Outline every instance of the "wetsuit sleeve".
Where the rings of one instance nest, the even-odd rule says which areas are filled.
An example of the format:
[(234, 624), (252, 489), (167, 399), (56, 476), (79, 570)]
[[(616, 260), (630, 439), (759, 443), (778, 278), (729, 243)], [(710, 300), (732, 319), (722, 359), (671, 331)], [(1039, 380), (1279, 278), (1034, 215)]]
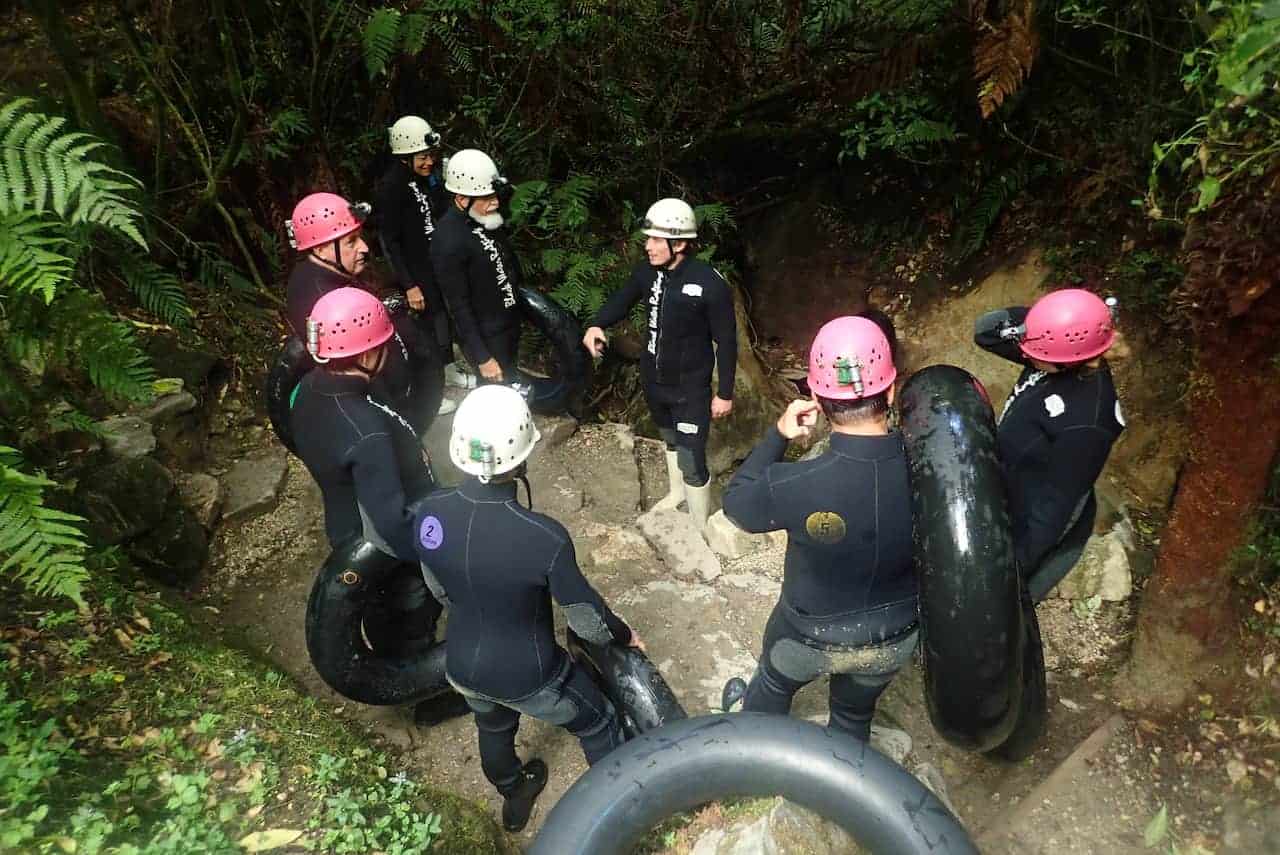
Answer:
[(1002, 338), (1000, 334), (1003, 329), (1023, 324), (1029, 310), (1025, 307), (1016, 306), (987, 312), (975, 321), (974, 340), (975, 344), (993, 354), (1019, 364), (1026, 364), (1026, 359), (1015, 341)]
[(548, 573), (551, 594), (564, 610), (568, 624), (579, 636), (595, 644), (603, 644), (613, 641), (624, 644), (630, 643), (631, 631), (627, 624), (615, 615), (582, 574), (577, 562), (572, 541), (566, 538), (551, 562)]
[(1053, 440), (1051, 454), (1052, 463), (1025, 514), (1026, 532), (1020, 543), (1015, 544), (1016, 557), (1027, 575), (1033, 572), (1064, 535), (1072, 514), (1082, 498), (1089, 492), (1100, 475), (1113, 443), (1113, 436), (1094, 426), (1081, 426), (1068, 429)]
[(390, 435), (380, 432), (366, 435), (349, 450), (348, 455), (360, 513), (366, 524), (372, 526), (373, 531), (367, 533), (374, 544), (388, 549), (396, 557), (405, 561), (417, 561), (412, 532), (412, 513), (408, 508)]
[(709, 292), (711, 298), (707, 304), (708, 319), (712, 338), (716, 346), (716, 358), (718, 370), (718, 397), (724, 400), (732, 400), (737, 363), (737, 336), (734, 300), (732, 289), (717, 272), (716, 277), (719, 281)]
[(726, 515), (740, 528), (749, 532), (758, 533), (776, 530), (782, 527), (775, 511), (771, 485), (768, 476), (768, 466), (783, 460), (789, 441), (773, 426), (740, 467), (723, 494), (723, 507)]
[(645, 289), (647, 280), (645, 270), (641, 268), (634, 271), (624, 287), (612, 295), (605, 303), (597, 313), (590, 326), (597, 326), (605, 329), (626, 318), (632, 307), (641, 297)]
[(403, 195), (399, 193), (390, 178), (383, 182), (377, 201), (379, 212), (379, 237), (385, 254), (399, 281), (400, 289), (405, 290), (416, 283), (408, 267), (404, 245), (405, 223), (405, 208)]
[(452, 240), (433, 240), (431, 251), (432, 268), (445, 299), (456, 330), (467, 358), (477, 366), (488, 361), (492, 358), (485, 344), (472, 308), (469, 281), (467, 273), (467, 256), (465, 247)]

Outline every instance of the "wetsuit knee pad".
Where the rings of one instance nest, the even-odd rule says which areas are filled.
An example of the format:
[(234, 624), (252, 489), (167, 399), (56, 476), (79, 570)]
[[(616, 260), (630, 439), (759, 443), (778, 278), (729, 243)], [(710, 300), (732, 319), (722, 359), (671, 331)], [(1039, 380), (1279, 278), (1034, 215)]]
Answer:
[(660, 437), (665, 444), (667, 451), (672, 452), (677, 451), (677, 436), (674, 429), (670, 428), (659, 428), (659, 433)]
[(706, 461), (705, 442), (699, 447), (692, 447), (688, 445), (682, 444), (677, 447), (677, 463), (686, 486), (699, 487), (704, 486), (709, 480), (710, 476)]
[(773, 645), (769, 652), (769, 663), (776, 672), (789, 680), (801, 683), (808, 683), (829, 672), (830, 664), (827, 656), (822, 652), (791, 638), (783, 638)]

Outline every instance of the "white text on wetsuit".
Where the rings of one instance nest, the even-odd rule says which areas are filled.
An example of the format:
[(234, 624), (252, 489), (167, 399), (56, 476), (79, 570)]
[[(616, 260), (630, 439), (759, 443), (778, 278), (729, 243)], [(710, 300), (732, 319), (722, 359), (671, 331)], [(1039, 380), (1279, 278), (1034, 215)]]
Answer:
[(658, 272), (652, 286), (649, 301), (650, 307), (648, 329), (649, 327), (649, 336), (647, 348), (648, 352), (656, 358), (658, 349), (659, 329), (659, 315), (664, 277), (663, 272)]
[(428, 198), (422, 192), (414, 181), (410, 181), (409, 186), (417, 199), (423, 219), (424, 234), (430, 236), (435, 230), (430, 204)]
[(503, 293), (503, 308), (512, 308), (517, 304), (512, 285), (508, 279), (498, 246), (494, 241), (485, 234), (483, 228), (477, 228), (472, 231), (479, 239), (483, 248), (489, 255), (490, 260), (494, 263), (497, 284)]

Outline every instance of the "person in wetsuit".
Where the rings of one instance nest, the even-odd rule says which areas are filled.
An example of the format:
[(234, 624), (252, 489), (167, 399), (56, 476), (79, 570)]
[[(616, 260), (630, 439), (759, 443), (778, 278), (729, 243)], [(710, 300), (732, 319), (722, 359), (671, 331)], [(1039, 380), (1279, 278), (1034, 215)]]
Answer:
[[(604, 329), (626, 318), (639, 300), (647, 300), (647, 341), (640, 367), (643, 389), (652, 417), (666, 445), (669, 492), (654, 508), (673, 510), (686, 499), (688, 512), (700, 529), (704, 528), (710, 511), (710, 477), (706, 452), (710, 420), (724, 418), (731, 413), (737, 357), (736, 319), (732, 291), (714, 268), (693, 256), (697, 231), (693, 208), (679, 199), (662, 199), (649, 208), (643, 226), (647, 263), (635, 268), (627, 284), (604, 304), (583, 337), (583, 344), (593, 356), (600, 356), (608, 341)], [(717, 392), (711, 393), (711, 378), (718, 363)]]
[[(363, 223), (372, 209), (367, 204), (352, 204), (342, 197), (331, 193), (313, 193), (299, 201), (286, 225), (291, 247), (306, 254), (293, 266), (287, 285), (285, 314), (293, 335), (305, 344), (307, 319), (320, 298), (337, 289), (349, 287), (363, 288), (360, 277), (367, 267), (369, 251), (363, 237)], [(428, 428), (436, 412), (430, 403), (439, 393), (432, 388), (439, 380), (439, 368), (433, 355), (412, 354), (406, 343), (419, 337), (406, 318), (396, 318), (399, 323), (389, 344), (384, 367), (371, 382), (382, 398), (395, 406), (421, 435)]]
[(452, 361), (452, 338), (447, 310), (431, 266), (430, 246), (439, 217), (445, 212), (448, 202), (443, 183), (435, 171), (440, 137), (425, 120), (417, 116), (403, 116), (389, 128), (389, 142), (392, 161), (378, 185), (375, 210), (379, 238), (385, 254), (395, 273), (410, 311), (414, 335), (408, 341), (411, 351), (428, 362), (435, 373), (429, 387), (434, 396), (422, 405), (436, 414), (453, 412), (454, 403), (444, 398), (444, 366)]
[(432, 267), (447, 304), (465, 356), (475, 366), (483, 383), (511, 382), (516, 377), (521, 318), (518, 291), (522, 279), (518, 261), (505, 230), (499, 194), (508, 186), (490, 156), (469, 148), (450, 157), (446, 170), (445, 189), (453, 196), (446, 212), (440, 218), (429, 249)]
[[(787, 715), (797, 690), (829, 673), (830, 727), (867, 741), (877, 699), (910, 656), (917, 642), (917, 585), (912, 562), (912, 524), (907, 461), (901, 436), (887, 428), (896, 372), (888, 340), (878, 326), (866, 317), (842, 317), (826, 323), (811, 346), (808, 380), (812, 399), (794, 401), (737, 472), (723, 495), (724, 512), (738, 527), (751, 532), (787, 530), (788, 542), (781, 595), (767, 623), (758, 667), (745, 691), (744, 710)], [(831, 424), (830, 450), (811, 461), (782, 463), (789, 441), (810, 434), (820, 411)], [(743, 693), (742, 680), (734, 678), (725, 688), (725, 709)]]
[(548, 770), (540, 758), (521, 764), (514, 747), (522, 713), (560, 726), (577, 736), (590, 765), (624, 741), (617, 712), (586, 672), (555, 641), (551, 599), (562, 605), (568, 624), (581, 637), (598, 644), (614, 642), (640, 647), (640, 639), (608, 606), (582, 575), (569, 534), (558, 521), (520, 506), (517, 500), (517, 481), (539, 437), (525, 400), (511, 387), (490, 384), (472, 391), (456, 411), (450, 445), (451, 460), (468, 476), (457, 488), (435, 492), (420, 505), (412, 529), (427, 585), (449, 609), (448, 680), (467, 700), (475, 715), (483, 773), (504, 797), (503, 824), (511, 832), (524, 828)]
[(1103, 357), (1116, 340), (1113, 316), (1114, 305), (1083, 289), (1060, 289), (1041, 298), (1031, 308), (1011, 307), (986, 313), (975, 322), (975, 343), (989, 352), (1025, 366), (1002, 409), (997, 436), (1010, 513), (1015, 554), (1024, 581), (1034, 602), (1041, 602), (1077, 562), (1092, 531), (1097, 508), (1093, 488), (1115, 442), (1126, 426), (1108, 362)]
[(441, 606), (431, 597), (422, 580), (412, 537), (410, 501), (435, 489), (432, 473), (416, 432), (404, 416), (376, 390), (374, 380), (388, 363), (394, 332), (387, 310), (376, 297), (358, 287), (335, 288), (317, 300), (306, 322), (308, 350), (318, 365), (301, 380), (290, 416), (300, 458), (320, 488), (323, 499), (326, 536), (333, 550), (359, 537), (404, 563), (383, 586), (363, 620), (366, 639), (375, 653), (394, 656), (415, 640), (434, 637)]

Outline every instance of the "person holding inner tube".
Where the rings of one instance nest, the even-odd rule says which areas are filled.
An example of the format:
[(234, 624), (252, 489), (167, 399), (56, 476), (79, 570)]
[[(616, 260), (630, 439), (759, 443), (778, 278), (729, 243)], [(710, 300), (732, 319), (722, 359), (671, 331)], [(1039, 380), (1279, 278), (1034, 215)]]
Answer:
[(306, 321), (308, 351), (318, 365), (303, 378), (290, 415), (299, 455), (323, 494), (326, 537), (334, 550), (356, 538), (363, 538), (381, 550), (405, 563), (386, 584), (363, 622), (365, 637), (375, 653), (395, 656), (410, 642), (434, 638), (441, 607), (422, 582), (412, 535), (410, 501), (436, 489), (432, 473), (418, 436), (406, 418), (388, 401), (380, 397), (373, 383), (389, 361), (394, 333), (393, 323), (381, 301), (361, 288), (347, 287), (334, 289), (318, 299)]
[(522, 713), (561, 726), (578, 737), (589, 764), (595, 763), (624, 740), (615, 708), (584, 670), (556, 643), (551, 598), (562, 605), (570, 628), (595, 644), (624, 643), (643, 649), (639, 636), (611, 610), (582, 575), (569, 534), (559, 522), (519, 505), (516, 480), (524, 478), (525, 463), (540, 437), (525, 400), (514, 388), (491, 384), (470, 392), (455, 414), (450, 445), (450, 458), (467, 477), (457, 488), (435, 492), (420, 504), (411, 529), (427, 583), (449, 610), (448, 680), (466, 699), (475, 715), (483, 773), (504, 797), (503, 824), (508, 831), (522, 830), (547, 779), (547, 766), (538, 758), (522, 764), (515, 751), (515, 738)]
[[(877, 699), (913, 652), (918, 637), (917, 614), (918, 590), (912, 562), (912, 522), (907, 460), (901, 435), (887, 428), (896, 375), (888, 340), (877, 324), (866, 317), (841, 317), (824, 324), (810, 348), (808, 380), (812, 399), (794, 401), (739, 469), (723, 495), (725, 514), (746, 532), (788, 531), (788, 543), (781, 596), (767, 622), (759, 664), (749, 686), (737, 678), (725, 686), (724, 708), (730, 707), (745, 690), (744, 710), (787, 715), (798, 689), (824, 675), (830, 675), (830, 727), (867, 741)], [(813, 461), (781, 463), (790, 440), (810, 434), (821, 411), (831, 424), (830, 450)]]
[(509, 185), (489, 156), (473, 148), (455, 153), (446, 166), (445, 187), (453, 202), (439, 220), (430, 248), (431, 263), (467, 359), (475, 366), (483, 383), (509, 382), (517, 373), (521, 315), (518, 292), (522, 276), (519, 264), (504, 228), (500, 197)]
[[(285, 224), (291, 247), (306, 254), (293, 266), (286, 289), (286, 316), (293, 335), (300, 341), (307, 343), (307, 321), (319, 299), (337, 289), (352, 287), (363, 288), (360, 277), (367, 267), (369, 251), (363, 236), (363, 224), (373, 209), (366, 203), (353, 204), (335, 193), (312, 193), (298, 202), (290, 219)], [(436, 410), (422, 404), (440, 394), (431, 389), (440, 371), (433, 358), (424, 360), (411, 354), (405, 342), (417, 338), (416, 330), (396, 329), (389, 345), (384, 367), (371, 382), (381, 398), (392, 404), (409, 419), (416, 431), (425, 432)]]
[(1013, 307), (991, 311), (976, 320), (974, 342), (985, 350), (1025, 366), (1003, 407), (997, 435), (1002, 469), (1005, 477), (1015, 554), (1024, 581), (1034, 602), (1041, 602), (1077, 561), (1092, 530), (1096, 509), (1093, 486), (1126, 422), (1105, 355), (1117, 340), (1114, 319), (1116, 305), (1082, 289), (1060, 289), (1041, 298), (1031, 308)]
[(438, 219), (446, 210), (448, 202), (442, 181), (435, 172), (440, 137), (422, 117), (409, 115), (399, 118), (388, 130), (390, 151), (394, 159), (378, 184), (375, 212), (378, 222), (378, 233), (384, 252), (396, 275), (409, 308), (414, 335), (409, 341), (411, 351), (426, 350), (424, 356), (435, 373), (429, 386), (434, 395), (422, 405), (434, 414), (448, 414), (457, 406), (443, 397), (445, 364), (452, 362), (452, 339), (448, 314), (431, 266), (430, 245)]
[[(601, 356), (608, 341), (604, 329), (626, 318), (637, 301), (647, 299), (647, 342), (640, 366), (644, 392), (652, 417), (666, 445), (666, 461), (670, 487), (668, 494), (654, 505), (657, 509), (675, 510), (683, 500), (699, 529), (704, 529), (710, 510), (710, 476), (706, 453), (710, 420), (727, 417), (732, 411), (737, 355), (736, 319), (732, 292), (718, 271), (694, 256), (697, 227), (693, 210), (686, 202), (668, 197), (651, 205), (643, 223), (647, 261), (634, 270), (627, 284), (605, 303), (584, 335), (583, 344), (593, 356)], [(709, 385), (718, 361), (719, 374), (714, 396)]]

